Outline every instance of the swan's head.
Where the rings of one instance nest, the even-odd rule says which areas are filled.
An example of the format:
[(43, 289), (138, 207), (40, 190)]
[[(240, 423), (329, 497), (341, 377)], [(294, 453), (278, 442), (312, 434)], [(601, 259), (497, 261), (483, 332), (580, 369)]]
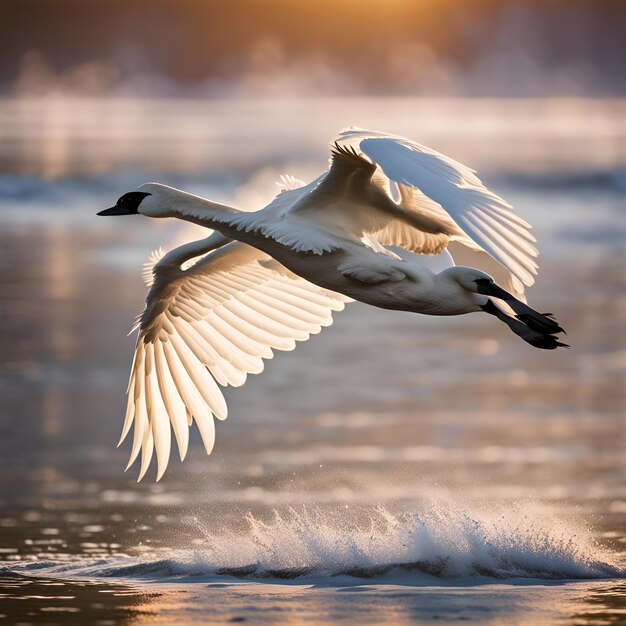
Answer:
[(471, 292), (479, 292), (480, 286), (482, 284), (493, 284), (493, 278), (489, 275), (481, 271), (474, 268), (464, 267), (455, 267), (450, 269), (452, 269), (454, 278), (461, 286)]
[(181, 207), (193, 196), (171, 187), (157, 183), (147, 183), (140, 186), (139, 190), (127, 193), (120, 197), (114, 207), (101, 211), (97, 215), (128, 215), (139, 214), (150, 217), (175, 217), (179, 215)]
[(175, 209), (180, 198), (186, 194), (168, 186), (156, 183), (147, 183), (140, 186), (139, 190), (126, 193), (119, 198), (115, 206), (98, 213), (98, 215), (111, 216), (140, 214), (150, 217), (172, 217), (175, 213)]
[(139, 208), (146, 198), (152, 194), (140, 191), (134, 191), (122, 195), (117, 201), (115, 206), (97, 213), (97, 215), (104, 216), (134, 215), (140, 213)]

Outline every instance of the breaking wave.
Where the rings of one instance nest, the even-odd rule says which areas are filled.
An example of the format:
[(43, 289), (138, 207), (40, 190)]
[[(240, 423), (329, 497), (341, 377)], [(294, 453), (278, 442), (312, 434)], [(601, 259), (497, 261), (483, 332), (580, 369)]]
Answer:
[(248, 513), (244, 531), (204, 531), (206, 544), (194, 550), (164, 550), (138, 558), (123, 556), (66, 562), (5, 563), (0, 571), (42, 576), (139, 579), (152, 580), (172, 579), (211, 580), (223, 577), (284, 580), (322, 578), (330, 584), (340, 576), (408, 582), (481, 578), (506, 579), (518, 578), (548, 580), (619, 578), (626, 576), (626, 572), (611, 553), (597, 544), (589, 530), (542, 515), (530, 516), (514, 511), (475, 515), (459, 509), (433, 505), (421, 513), (393, 513), (381, 507), (353, 516), (348, 509), (334, 514), (316, 509), (290, 509), (282, 513), (276, 512), (265, 521)]

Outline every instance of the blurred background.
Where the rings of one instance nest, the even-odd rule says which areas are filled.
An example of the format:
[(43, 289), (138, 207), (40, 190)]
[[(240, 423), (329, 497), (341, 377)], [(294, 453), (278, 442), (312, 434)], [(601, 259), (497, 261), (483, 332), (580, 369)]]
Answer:
[(213, 96), (238, 95), (329, 95), (548, 96), (620, 96), (626, 91), (623, 63), (625, 6), (620, 0), (388, 0), (322, 0), (293, 3), (289, 0), (25, 0), (4, 3), (4, 29), (0, 50), (3, 61), (0, 78), (4, 91), (24, 95), (67, 93), (76, 95)]
[[(554, 520), (578, 520), (568, 537), (582, 537), (619, 559), (626, 542), (625, 386), (626, 356), (626, 4), (620, 0), (133, 0), (6, 0), (0, 5), (0, 553), (12, 571), (46, 559), (56, 565), (128, 554), (154, 560), (177, 549), (204, 550), (207, 534), (241, 524), (248, 510), (262, 518), (278, 507), (307, 505), (330, 511), (345, 510), (354, 524), (376, 505), (429, 517), (427, 502), (437, 501), (449, 518), (476, 520), (495, 506), (537, 516), (536, 553)], [(94, 214), (145, 181), (156, 180), (253, 211), (272, 199), (280, 173), (289, 173), (308, 181), (326, 167), (329, 144), (344, 126), (356, 125), (408, 136), (478, 169), (482, 179), (533, 225), (541, 255), (539, 278), (527, 294), (533, 307), (556, 314), (573, 348), (545, 354), (520, 341), (502, 325), (478, 316), (437, 319), (374, 310), (355, 303), (337, 316), (335, 325), (289, 354), (281, 354), (242, 388), (225, 390), (231, 418), (218, 426), (216, 450), (207, 459), (196, 434), (185, 465), (173, 460), (163, 481), (135, 484), (135, 468), (123, 474), (128, 448), (116, 449), (134, 340), (126, 336), (146, 294), (140, 270), (151, 250), (198, 236), (179, 224), (138, 218), (101, 219)], [(611, 593), (559, 609), (586, 618), (593, 602), (613, 611)], [(127, 617), (137, 603), (112, 597), (106, 606)], [(600, 559), (590, 547), (579, 548), (572, 562)], [(403, 605), (395, 622), (411, 618)]]

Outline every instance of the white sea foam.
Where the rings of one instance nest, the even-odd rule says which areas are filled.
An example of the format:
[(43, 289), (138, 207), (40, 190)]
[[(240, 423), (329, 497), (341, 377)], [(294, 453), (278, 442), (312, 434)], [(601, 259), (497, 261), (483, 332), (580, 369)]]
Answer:
[(552, 580), (615, 578), (626, 577), (626, 572), (611, 554), (595, 542), (590, 530), (537, 513), (530, 515), (518, 511), (473, 513), (446, 505), (432, 504), (419, 513), (393, 513), (381, 507), (353, 514), (347, 509), (332, 513), (306, 508), (276, 512), (266, 521), (249, 514), (245, 531), (205, 531), (206, 546), (192, 550), (161, 551), (138, 559), (125, 556), (68, 562), (6, 563), (3, 570), (38, 575), (69, 577), (75, 576), (158, 579), (211, 579), (224, 576), (270, 579), (325, 579), (329, 585), (339, 576), (418, 583), (457, 579), (509, 579), (516, 578)]

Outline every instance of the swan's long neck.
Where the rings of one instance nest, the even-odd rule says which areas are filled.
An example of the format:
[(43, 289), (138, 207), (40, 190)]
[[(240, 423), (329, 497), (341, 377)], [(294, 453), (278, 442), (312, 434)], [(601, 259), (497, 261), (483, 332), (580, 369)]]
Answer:
[(146, 210), (145, 214), (152, 217), (172, 217), (190, 222), (202, 226), (215, 229), (217, 224), (221, 224), (240, 213), (237, 209), (164, 185), (153, 183), (148, 183), (139, 188), (153, 196)]
[(221, 221), (239, 213), (238, 209), (211, 201), (189, 194), (184, 195), (188, 197), (176, 197), (172, 202), (169, 209), (173, 216), (199, 225), (211, 228), (215, 228), (216, 220)]

